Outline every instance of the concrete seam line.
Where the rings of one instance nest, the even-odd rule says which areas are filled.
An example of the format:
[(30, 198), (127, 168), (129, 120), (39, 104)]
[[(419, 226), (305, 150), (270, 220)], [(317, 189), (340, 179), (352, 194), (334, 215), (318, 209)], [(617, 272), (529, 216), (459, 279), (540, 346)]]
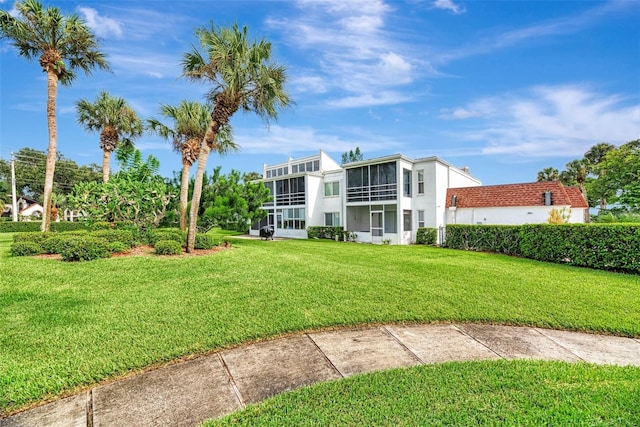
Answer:
[(400, 338), (395, 335), (392, 331), (387, 328), (387, 326), (381, 326), (380, 328), (395, 341), (407, 352), (416, 360), (421, 364), (424, 365), (425, 361), (423, 360), (401, 341)]
[(533, 328), (535, 331), (560, 347), (567, 351), (571, 354), (577, 357), (580, 361), (585, 362), (587, 361), (581, 357), (573, 351), (570, 349), (566, 347), (559, 342), (554, 339), (554, 338), (547, 335), (540, 329), (538, 328)]
[(235, 381), (226, 362), (222, 356), (221, 352), (217, 353), (218, 357), (228, 379), (230, 385), (242, 409), (246, 408), (246, 404), (243, 399), (240, 390), (239, 390)]
[(93, 416), (93, 389), (91, 389), (87, 392), (86, 407), (86, 423), (87, 427), (93, 427), (94, 423)]
[(310, 334), (305, 334), (310, 340), (313, 344), (318, 350), (322, 356), (337, 373), (343, 378), (345, 378), (345, 376), (332, 362), (327, 356), (323, 350), (320, 347), (313, 339)]
[(452, 324), (453, 327), (461, 333), (467, 336), (481, 345), (486, 348), (491, 352), (498, 356), (498, 357), (502, 359), (506, 359), (506, 357), (499, 353), (495, 350), (469, 333), (467, 332), (458, 325), (454, 324)]

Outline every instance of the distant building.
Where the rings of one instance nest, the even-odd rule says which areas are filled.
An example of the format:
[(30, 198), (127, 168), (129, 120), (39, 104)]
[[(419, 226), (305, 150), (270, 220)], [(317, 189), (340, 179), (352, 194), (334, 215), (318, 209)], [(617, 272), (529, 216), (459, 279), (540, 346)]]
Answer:
[[(43, 212), (43, 207), (36, 201), (32, 199), (28, 198), (24, 196), (17, 197), (17, 206), (18, 216), (24, 218), (41, 219)], [(4, 206), (4, 210), (1, 214), (2, 217), (12, 217), (12, 204), (7, 202)], [(11, 197), (9, 194), (9, 198)]]
[(321, 150), (319, 154), (272, 165), (263, 165), (263, 181), (274, 199), (262, 207), (268, 212), (267, 218), (251, 227), (250, 234), (258, 236), (260, 227), (267, 225), (273, 227), (275, 237), (306, 238), (308, 226), (340, 226), (357, 234), (356, 241), (378, 243), (385, 241), (395, 244), (407, 244), (415, 242), (417, 227), (443, 227), (446, 223), (446, 200), (448, 188), (479, 186), (482, 182), (469, 174), (468, 169), (460, 169), (437, 157), (414, 159), (398, 154), (346, 164), (341, 166)]
[(565, 187), (559, 180), (551, 182), (541, 182), (457, 188), (448, 188), (446, 198), (447, 224), (498, 224), (515, 225), (529, 223), (545, 223), (549, 217), (552, 209), (563, 210), (568, 217), (568, 223), (584, 223), (588, 217), (588, 204), (578, 187)]

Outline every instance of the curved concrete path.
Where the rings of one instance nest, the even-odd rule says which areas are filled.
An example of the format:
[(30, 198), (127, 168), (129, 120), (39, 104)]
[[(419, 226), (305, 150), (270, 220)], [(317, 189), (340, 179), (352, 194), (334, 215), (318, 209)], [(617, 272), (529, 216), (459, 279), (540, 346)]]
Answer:
[(164, 367), (104, 385), (100, 385), (80, 394), (35, 408), (0, 420), (1, 427), (30, 426), (76, 426), (80, 427), (125, 426), (194, 426), (206, 419), (218, 417), (286, 391), (315, 383), (373, 371), (431, 363), (487, 359), (518, 359), (523, 358), (640, 366), (640, 339), (627, 338), (535, 328), (471, 324), (393, 325), (308, 333), (246, 345)]

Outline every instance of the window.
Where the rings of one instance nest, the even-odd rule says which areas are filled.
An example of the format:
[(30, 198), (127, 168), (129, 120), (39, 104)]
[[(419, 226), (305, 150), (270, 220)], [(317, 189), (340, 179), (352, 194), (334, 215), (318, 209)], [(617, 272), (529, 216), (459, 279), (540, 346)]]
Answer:
[(340, 214), (337, 212), (332, 212), (330, 213), (325, 213), (325, 226), (339, 226), (340, 224)]
[(271, 170), (267, 170), (266, 175), (267, 178), (271, 178), (272, 176), (272, 172)]
[(419, 210), (417, 211), (418, 219), (418, 228), (422, 228), (425, 227), (424, 212), (424, 210)]
[(292, 174), (298, 173), (298, 165), (292, 165)]
[(424, 194), (424, 170), (419, 170), (417, 171), (418, 189), (418, 194)]
[(403, 169), (403, 195), (406, 197), (410, 197), (412, 196), (411, 191), (411, 185), (412, 175), (411, 170), (405, 169)]
[(336, 181), (332, 182), (328, 182), (324, 184), (324, 196), (327, 197), (332, 197), (339, 196), (339, 181)]
[(319, 164), (319, 160), (315, 160), (314, 162), (313, 160), (313, 171), (319, 171), (320, 167)]
[(384, 215), (384, 233), (397, 233), (397, 218), (396, 205), (389, 205), (385, 206)]
[(278, 228), (291, 229), (304, 230), (306, 222), (305, 213), (305, 208), (289, 208), (287, 209), (278, 210), (277, 216)]
[(406, 231), (411, 231), (412, 229), (412, 220), (411, 211), (409, 210), (404, 210), (403, 213), (403, 222), (404, 226), (403, 230)]
[(375, 201), (394, 200), (397, 198), (397, 191), (396, 184), (397, 180), (396, 173), (396, 162), (386, 163), (347, 169), (347, 202)]

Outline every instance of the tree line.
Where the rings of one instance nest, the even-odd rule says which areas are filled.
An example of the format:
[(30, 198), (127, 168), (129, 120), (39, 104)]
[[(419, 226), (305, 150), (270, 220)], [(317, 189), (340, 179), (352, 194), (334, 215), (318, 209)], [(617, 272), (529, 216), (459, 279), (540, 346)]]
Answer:
[(640, 138), (618, 146), (604, 142), (596, 144), (586, 151), (582, 158), (573, 160), (567, 163), (564, 170), (560, 171), (552, 167), (545, 168), (538, 172), (537, 181), (561, 181), (564, 185), (578, 186), (588, 201), (590, 207), (597, 207), (604, 211), (610, 209), (631, 212), (640, 212)]
[[(265, 40), (249, 40), (247, 26), (241, 28), (236, 24), (229, 28), (217, 27), (211, 24), (195, 29), (198, 46), (183, 54), (181, 61), (184, 79), (195, 82), (204, 82), (210, 86), (206, 94), (208, 103), (202, 107), (191, 104), (186, 100), (177, 107), (163, 105), (160, 112), (172, 122), (168, 125), (151, 118), (146, 126), (124, 99), (110, 96), (106, 91), (100, 93), (95, 101), (79, 100), (76, 105), (78, 122), (89, 131), (100, 132), (99, 144), (103, 151), (103, 185), (108, 184), (111, 154), (121, 145), (129, 148), (146, 128), (172, 141), (174, 148), (182, 155), (183, 173), (197, 162), (187, 226), (186, 180), (181, 178), (180, 225), (187, 228), (187, 252), (193, 252), (206, 165), (210, 152), (222, 154), (237, 148), (231, 141), (232, 130), (229, 123), (232, 116), (240, 109), (257, 114), (267, 122), (278, 117), (278, 110), (294, 105), (294, 101), (284, 88), (287, 77), (287, 68), (271, 60), (271, 44)], [(98, 40), (84, 20), (76, 14), (63, 15), (57, 7), (45, 7), (36, 0), (25, 0), (14, 4), (18, 16), (12, 16), (7, 10), (0, 10), (0, 38), (9, 40), (17, 50), (18, 54), (30, 61), (36, 59), (47, 76), (47, 120), (49, 137), (42, 191), (44, 212), (41, 231), (48, 231), (50, 226), (54, 179), (57, 160), (57, 133), (56, 106), (58, 85), (71, 85), (80, 70), (89, 76), (95, 69), (110, 70), (108, 62)]]

